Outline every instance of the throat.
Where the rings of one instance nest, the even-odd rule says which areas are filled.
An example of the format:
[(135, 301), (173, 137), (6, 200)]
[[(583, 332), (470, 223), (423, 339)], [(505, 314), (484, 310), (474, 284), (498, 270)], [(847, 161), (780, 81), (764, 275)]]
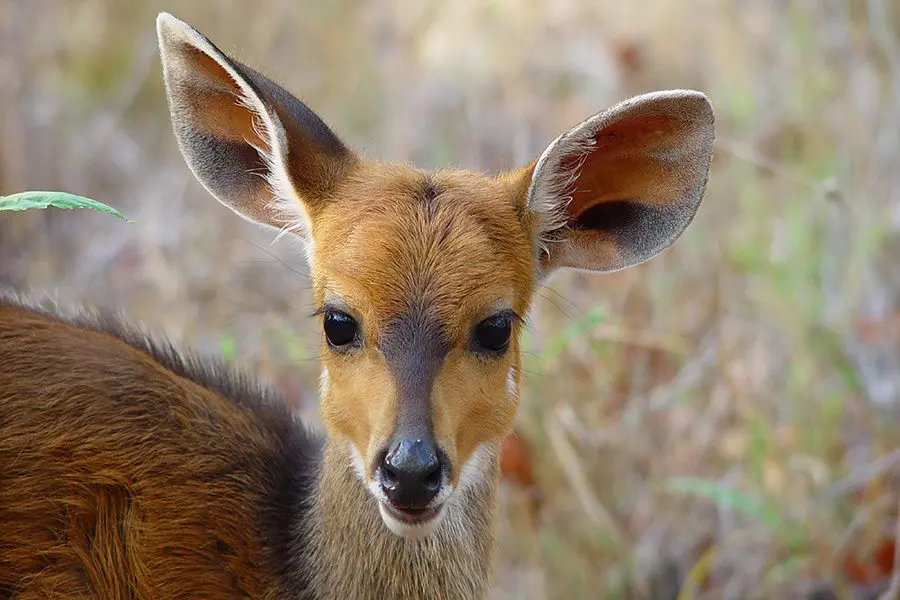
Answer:
[(494, 530), (498, 468), (498, 452), (496, 447), (484, 447), (476, 476), (469, 472), (466, 482), (447, 501), (443, 518), (431, 535), (418, 540), (409, 540), (392, 533), (382, 519), (377, 502), (366, 489), (354, 469), (350, 447), (330, 440), (326, 445), (318, 489), (313, 502), (308, 529), (310, 580), (314, 598), (358, 599), (378, 597), (402, 599), (479, 599), (484, 597), (489, 587), (495, 538)]

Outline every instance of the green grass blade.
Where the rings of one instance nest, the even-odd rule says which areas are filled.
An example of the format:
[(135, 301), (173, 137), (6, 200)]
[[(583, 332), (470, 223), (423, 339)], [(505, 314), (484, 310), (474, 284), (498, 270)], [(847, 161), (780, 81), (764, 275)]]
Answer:
[(69, 209), (82, 208), (112, 215), (128, 223), (134, 223), (118, 211), (111, 207), (97, 201), (84, 197), (64, 192), (42, 191), (29, 191), (7, 196), (0, 196), (0, 210), (21, 211), (32, 209), (44, 209), (50, 206), (63, 209)]

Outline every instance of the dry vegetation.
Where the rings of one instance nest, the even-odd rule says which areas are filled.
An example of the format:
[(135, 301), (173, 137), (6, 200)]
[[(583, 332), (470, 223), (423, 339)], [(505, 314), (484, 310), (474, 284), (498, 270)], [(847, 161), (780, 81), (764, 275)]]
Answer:
[(314, 1), (0, 0), (0, 195), (28, 189), (62, 189), (107, 202), (137, 221), (131, 226), (100, 214), (43, 211), (0, 218), (0, 282), (118, 308), (206, 352), (222, 352), (272, 378), (314, 420), (317, 346), (302, 259), (288, 243), (276, 243), (219, 206), (193, 181), (179, 154), (166, 117), (153, 23), (157, 10), (170, 10), (301, 96), (348, 140), (370, 155), (428, 166), (453, 164), (491, 171), (524, 163), (565, 128), (626, 95), (670, 86), (705, 89), (717, 108), (719, 137), (709, 188), (698, 218), (676, 247), (641, 268), (604, 278), (568, 273), (541, 290), (526, 342), (527, 388), (507, 466), (512, 476), (504, 487), (502, 548), (497, 598), (875, 598), (887, 585), (893, 559), (900, 449), (900, 8), (894, 0), (635, 0), (619, 3), (584, 0)]

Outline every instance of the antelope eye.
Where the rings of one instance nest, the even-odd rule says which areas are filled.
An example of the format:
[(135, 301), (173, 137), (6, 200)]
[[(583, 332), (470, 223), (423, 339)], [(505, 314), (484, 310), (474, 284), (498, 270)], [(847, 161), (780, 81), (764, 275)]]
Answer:
[(506, 315), (495, 315), (484, 320), (477, 325), (474, 334), (474, 340), (475, 344), (478, 349), (492, 353), (501, 353), (505, 351), (508, 346), (512, 329), (512, 322), (510, 317)]
[(358, 324), (354, 319), (345, 313), (337, 311), (329, 311), (324, 315), (323, 324), (324, 332), (329, 345), (338, 349), (346, 346), (357, 340)]

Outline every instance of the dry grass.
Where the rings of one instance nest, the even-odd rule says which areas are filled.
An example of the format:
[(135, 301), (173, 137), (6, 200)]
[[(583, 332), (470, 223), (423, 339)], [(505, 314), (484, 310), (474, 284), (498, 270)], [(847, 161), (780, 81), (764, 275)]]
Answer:
[(189, 176), (167, 124), (153, 26), (156, 11), (169, 9), (296, 92), (352, 143), (371, 155), (429, 166), (453, 164), (492, 171), (526, 162), (567, 126), (626, 95), (665, 87), (695, 87), (708, 91), (718, 112), (719, 140), (706, 202), (682, 242), (654, 262), (615, 276), (562, 275), (542, 291), (526, 341), (528, 378), (517, 430), (530, 448), (537, 491), (504, 487), (501, 571), (496, 598), (874, 598), (888, 584), (897, 501), (900, 376), (900, 7), (889, 0), (635, 0), (625, 3), (560, 0), (306, 2), (271, 0), (178, 4), (153, 0), (6, 0), (0, 8), (0, 194), (29, 189), (63, 189), (119, 207), (137, 222), (131, 227), (102, 215), (49, 212), (5, 215), (0, 223), (0, 281), (118, 307), (205, 351), (227, 353), (279, 382), (310, 418), (315, 418), (316, 346), (302, 258), (286, 243), (269, 246), (268, 238), (215, 204)]

